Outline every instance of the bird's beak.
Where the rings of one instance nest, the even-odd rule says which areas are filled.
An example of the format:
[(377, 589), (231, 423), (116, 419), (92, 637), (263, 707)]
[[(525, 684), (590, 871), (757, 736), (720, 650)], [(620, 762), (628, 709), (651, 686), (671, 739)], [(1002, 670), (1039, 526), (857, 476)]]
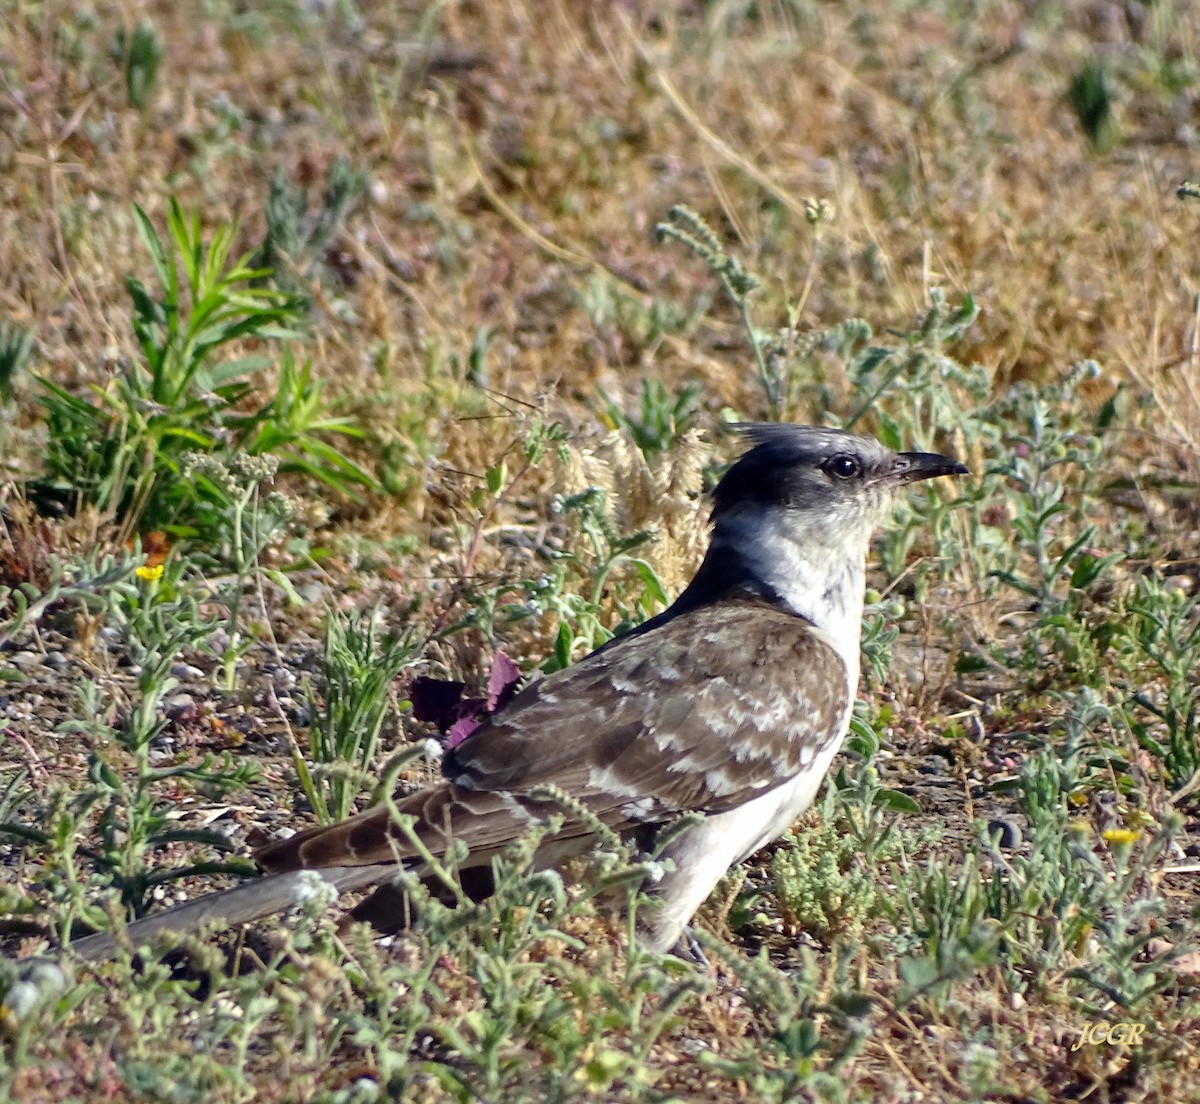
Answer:
[(941, 476), (969, 474), (969, 468), (955, 460), (938, 454), (915, 452), (907, 452), (899, 454), (893, 467), (893, 473), (899, 482), (905, 484)]

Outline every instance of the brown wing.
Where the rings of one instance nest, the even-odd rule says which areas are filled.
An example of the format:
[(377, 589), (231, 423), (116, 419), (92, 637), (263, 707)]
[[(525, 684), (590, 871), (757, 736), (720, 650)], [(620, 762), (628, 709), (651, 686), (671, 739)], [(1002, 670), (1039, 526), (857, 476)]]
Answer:
[[(481, 860), (555, 808), (529, 795), (548, 783), (581, 801), (614, 830), (665, 821), (687, 811), (719, 812), (751, 799), (792, 778), (842, 734), (853, 698), (845, 663), (824, 637), (805, 621), (748, 596), (694, 609), (642, 634), (631, 635), (526, 689), (446, 756), (444, 770), (450, 782), (404, 799), (400, 809), (415, 816), (429, 848), (441, 851), (449, 834), (460, 837)], [(258, 855), (266, 869), (380, 863), (412, 852), (390, 823), (386, 809), (378, 809), (331, 828), (313, 829)], [(567, 824), (563, 836), (582, 834), (584, 826)]]
[(794, 776), (841, 733), (852, 699), (845, 663), (824, 637), (806, 622), (762, 600), (745, 597), (695, 609), (643, 635), (631, 636), (528, 688), (448, 756), (444, 770), (460, 790), (521, 794), (549, 782), (599, 810), (620, 810), (628, 820), (656, 820), (693, 810), (713, 813), (736, 806)]

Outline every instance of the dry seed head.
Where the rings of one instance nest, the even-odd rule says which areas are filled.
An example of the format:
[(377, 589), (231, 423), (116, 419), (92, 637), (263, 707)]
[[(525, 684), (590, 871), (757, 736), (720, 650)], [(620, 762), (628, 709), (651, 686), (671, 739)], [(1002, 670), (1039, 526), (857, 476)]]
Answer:
[(836, 207), (829, 201), (823, 198), (807, 197), (804, 201), (804, 208), (807, 221), (814, 226), (826, 225), (834, 221), (836, 214)]
[(707, 511), (699, 493), (704, 463), (709, 454), (698, 431), (691, 431), (680, 438), (671, 452), (659, 454), (651, 464), (622, 432), (613, 431), (588, 449), (572, 450), (566, 481), (570, 494), (594, 487), (605, 492), (614, 521), (620, 533), (632, 533), (649, 528), (655, 535), (651, 543), (636, 553), (652, 565), (670, 596), (681, 592), (700, 562), (706, 542)]

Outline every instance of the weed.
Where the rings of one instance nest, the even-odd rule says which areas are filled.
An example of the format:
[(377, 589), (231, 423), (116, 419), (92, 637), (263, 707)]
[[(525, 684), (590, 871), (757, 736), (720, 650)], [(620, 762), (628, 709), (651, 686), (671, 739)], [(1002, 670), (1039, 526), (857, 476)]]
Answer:
[(1133, 686), (1128, 703), (1139, 708), (1125, 713), (1125, 719), (1139, 746), (1152, 753), (1163, 768), (1166, 784), (1173, 789), (1183, 788), (1200, 770), (1200, 690), (1195, 677), (1200, 665), (1200, 608), (1194, 599), (1152, 577), (1142, 576), (1137, 583), (1136, 591), (1126, 603), (1127, 617), (1121, 619), (1113, 634), (1113, 643), (1123, 654), (1123, 666)]
[[(1039, 609), (1054, 611), (1062, 607), (1064, 584), (1072, 579), (1071, 567), (1094, 536), (1094, 527), (1063, 526), (1064, 519), (1080, 523), (1091, 480), (1097, 472), (1104, 453), (1104, 442), (1100, 434), (1080, 433), (1070, 422), (1062, 399), (1099, 371), (1094, 364), (1079, 364), (1060, 382), (1038, 390), (1024, 385), (1014, 388), (1009, 398), (994, 406), (988, 417), (1007, 427), (1002, 454), (989, 467), (988, 473), (1006, 479), (1013, 492), (1009, 497), (1016, 510), (1011, 522), (1018, 551), (1024, 552), (1031, 569), (1023, 576), (1014, 570), (993, 569), (993, 576), (1037, 601)], [(1068, 501), (1065, 469), (1073, 472), (1083, 484)], [(1100, 571), (1090, 571), (1086, 583), (1094, 582)]]
[(608, 422), (612, 428), (624, 428), (647, 459), (672, 447), (692, 426), (700, 393), (700, 387), (693, 383), (686, 384), (673, 395), (661, 381), (645, 378), (642, 383), (639, 415), (627, 415), (611, 397), (602, 393)]
[[(863, 1046), (869, 1030), (872, 1001), (849, 980), (852, 958), (844, 949), (832, 951), (832, 968), (826, 970), (812, 950), (802, 949), (799, 968), (786, 973), (776, 970), (763, 958), (752, 960), (740, 959), (732, 963), (762, 1024), (752, 1047), (732, 1056), (703, 1051), (699, 1056), (701, 1067), (747, 1085), (755, 1100), (782, 1101), (806, 1098), (839, 1100), (846, 1098), (836, 1075)], [(709, 938), (702, 938), (703, 945), (714, 953), (722, 953), (724, 947)]]
[(49, 563), (49, 580), (40, 587), (30, 580), (24, 580), (12, 587), (0, 586), (0, 640), (15, 637), (34, 626), (51, 610), (61, 605), (69, 606), (76, 603), (85, 610), (103, 610), (108, 608), (112, 594), (129, 585), (139, 565), (140, 557), (97, 550), (88, 556), (68, 557), (51, 556)]
[(126, 41), (125, 34), (119, 34), (114, 47), (115, 51), (124, 62), (126, 92), (130, 105), (140, 110), (147, 106), (157, 83), (164, 52), (161, 39), (153, 23), (142, 18), (136, 25)]
[(1087, 60), (1071, 80), (1068, 90), (1068, 99), (1082, 130), (1093, 150), (1100, 155), (1108, 153), (1117, 141), (1117, 129), (1112, 110), (1112, 98), (1111, 79), (1103, 62), (1095, 58)]
[[(110, 584), (103, 594), (106, 619), (120, 634), (129, 659), (137, 672), (138, 699), (122, 720), (113, 717), (115, 705), (95, 681), (78, 683), (76, 718), (59, 725), (59, 734), (84, 738), (90, 746), (88, 785), (73, 796), (60, 789), (43, 812), (43, 826), (18, 831), (21, 838), (44, 849), (53, 880), (54, 926), (64, 942), (81, 914), (92, 928), (102, 924), (101, 915), (86, 893), (92, 882), (80, 877), (76, 859), (86, 859), (96, 881), (113, 889), (126, 915), (140, 916), (150, 903), (150, 892), (173, 881), (201, 874), (248, 873), (253, 869), (246, 862), (209, 859), (178, 865), (156, 863), (153, 856), (182, 842), (225, 853), (233, 849), (223, 834), (203, 828), (179, 828), (173, 815), (181, 787), (212, 788), (218, 792), (235, 791), (247, 785), (257, 774), (251, 763), (216, 762), (208, 755), (201, 763), (171, 762), (160, 741), (169, 724), (164, 714), (165, 699), (179, 684), (172, 672), (181, 652), (206, 640), (213, 625), (201, 616), (195, 599), (182, 587), (179, 566), (167, 571), (151, 571)], [(93, 847), (80, 844), (85, 829), (96, 839)]]
[[(261, 567), (260, 558), (265, 550), (286, 535), (294, 505), (278, 491), (263, 495), (263, 486), (274, 480), (279, 460), (273, 455), (238, 454), (227, 464), (213, 455), (194, 453), (184, 458), (183, 471), (187, 476), (211, 486), (227, 504), (226, 510), (209, 509), (207, 527), (212, 540), (211, 551), (195, 557), (198, 563), (208, 562), (218, 569), (231, 565), (233, 573), (216, 588), (216, 597), (228, 608), (225, 643), (220, 656), (224, 688), (231, 692), (236, 684), (236, 669), (241, 658), (253, 645), (255, 639), (244, 631), (242, 609), (248, 582), (258, 574), (269, 578), (294, 601), (299, 601), (284, 572)], [(264, 622), (270, 617), (260, 590), (260, 608)]]
[(1054, 978), (1071, 982), (1066, 991), (1097, 1015), (1116, 1007), (1123, 1013), (1135, 1013), (1157, 992), (1174, 981), (1172, 953), (1144, 954), (1163, 917), (1163, 900), (1153, 889), (1153, 875), (1180, 824), (1174, 812), (1144, 841), (1140, 831), (1108, 830), (1094, 833), (1089, 824), (1071, 819), (1071, 801), (1086, 793), (1085, 756), (1079, 741), (1098, 717), (1096, 699), (1084, 693), (1067, 716), (1065, 748), (1040, 751), (1027, 762), (1020, 775), (1021, 808), (1030, 826), (1030, 852), (1003, 857), (986, 833), (954, 872), (931, 862), (909, 874), (909, 892), (900, 894), (911, 929), (925, 943), (925, 955), (905, 959), (899, 965), (908, 1001), (926, 996), (945, 1001), (953, 985), (965, 982), (982, 969), (998, 969), (1012, 990), (1026, 993)]
[[(556, 512), (576, 518), (590, 555), (587, 559), (573, 552), (566, 560), (588, 583), (587, 591), (580, 593), (565, 589), (562, 575), (530, 597), (537, 607), (555, 615), (559, 625), (552, 656), (542, 667), (547, 673), (564, 668), (577, 656), (590, 652), (624, 629), (640, 623), (654, 603), (666, 604), (667, 599), (661, 583), (650, 564), (630, 554), (651, 540), (652, 532), (644, 529), (630, 534), (619, 534), (611, 516), (604, 493), (595, 487), (583, 492), (558, 499), (554, 504)], [(631, 605), (623, 603), (620, 607), (620, 624), (613, 630), (607, 629), (602, 618), (604, 598), (610, 575), (620, 565), (627, 562), (632, 566), (641, 585), (641, 592)]]
[(894, 644), (899, 637), (898, 622), (904, 617), (906, 610), (903, 602), (893, 598), (885, 599), (875, 591), (868, 591), (863, 616), (861, 646), (863, 665), (863, 677), (867, 685), (881, 685), (886, 682)]
[[(471, 625), (492, 637), (500, 620), (511, 622), (551, 614), (557, 623), (552, 653), (541, 666), (546, 673), (561, 669), (618, 634), (644, 621), (655, 608), (668, 604), (665, 588), (649, 561), (632, 554), (650, 542), (654, 534), (648, 527), (628, 534), (620, 533), (605, 491), (595, 485), (575, 494), (557, 496), (552, 505), (553, 513), (577, 525), (583, 545), (557, 557), (548, 571), (536, 577), (473, 594), (470, 612), (443, 632), (448, 635)], [(634, 587), (612, 585), (615, 575), (623, 568), (631, 569), (625, 577), (634, 580)], [(612, 628), (611, 606), (615, 606), (616, 624)]]
[(639, 363), (647, 360), (665, 337), (685, 332), (706, 304), (703, 300), (690, 310), (684, 310), (669, 299), (654, 297), (647, 304), (646, 296), (632, 294), (605, 273), (595, 273), (580, 294), (581, 305), (588, 317), (607, 360), (614, 364)]
[(138, 231), (153, 263), (162, 293), (156, 300), (135, 276), (127, 281), (133, 304), (133, 327), (142, 355), (137, 363), (124, 363), (109, 388), (95, 388), (91, 403), (39, 376), (48, 431), (46, 474), (33, 487), (42, 498), (80, 499), (123, 516), (127, 531), (163, 529), (179, 534), (196, 534), (206, 509), (228, 509), (232, 502), (204, 478), (189, 479), (184, 469), (184, 456), (197, 451), (230, 456), (240, 451), (278, 455), (282, 469), (299, 471), (338, 489), (370, 485), (370, 477), (320, 437), (356, 432), (347, 422), (323, 417), (319, 385), (313, 383), (309, 365), (298, 372), (289, 357), (283, 359), (274, 396), (248, 413), (243, 409), (253, 393), (251, 378), (271, 364), (268, 358), (251, 354), (217, 362), (217, 355), (246, 340), (276, 341), (293, 336), (299, 316), (297, 302), (280, 292), (254, 284), (268, 273), (229, 258), (237, 227), (230, 222), (216, 229), (209, 244), (204, 244), (198, 216), (188, 217), (174, 200), (169, 212), (169, 248), (140, 207), (136, 212)]
[(10, 403), (14, 398), (13, 384), (15, 380), (25, 369), (29, 361), (35, 331), (6, 323), (0, 323), (0, 403)]
[(307, 188), (294, 186), (283, 168), (277, 168), (271, 178), (269, 194), (265, 205), (266, 229), (262, 243), (248, 265), (261, 273), (260, 280), (270, 277), (276, 285), (291, 294), (300, 292), (303, 284), (319, 264), (326, 249), (346, 217), (365, 191), (368, 181), (367, 173), (354, 170), (345, 158), (334, 158), (327, 171), (325, 186), (318, 209), (310, 212)]
[[(963, 366), (946, 354), (946, 347), (960, 339), (976, 323), (979, 311), (972, 296), (967, 296), (956, 306), (949, 304), (940, 288), (930, 290), (930, 306), (910, 331), (898, 335), (897, 345), (867, 344), (851, 357), (846, 372), (859, 398), (851, 414), (845, 420), (845, 428), (852, 429), (871, 414), (881, 439), (891, 447), (933, 451), (940, 437), (977, 420), (969, 405), (985, 399), (991, 388), (990, 376), (981, 365)], [(863, 341), (872, 335), (853, 330), (848, 335)]]
[(847, 748), (860, 762), (840, 770), (802, 830), (789, 833), (773, 856), (771, 869), (781, 914), (788, 925), (807, 932), (826, 942), (859, 940), (868, 921), (890, 911), (890, 894), (877, 875), (884, 865), (905, 857), (935, 841), (937, 833), (929, 829), (911, 830), (901, 827), (895, 813), (919, 813), (919, 806), (906, 794), (881, 786), (874, 761), (880, 747), (879, 738), (863, 716), (855, 716)]
[(391, 683), (399, 672), (416, 661), (419, 653), (410, 633), (378, 637), (375, 613), (341, 615), (331, 611), (326, 620), (321, 697), (309, 692), (314, 719), (309, 736), (309, 752), (316, 769), (311, 771), (293, 748), (294, 763), (306, 796), (321, 823), (344, 819), (352, 812), (357, 795), (376, 786), (372, 775), (380, 733), (388, 714)]
[(760, 279), (749, 271), (738, 257), (724, 250), (717, 236), (697, 212), (685, 206), (676, 206), (670, 210), (667, 222), (658, 224), (656, 230), (660, 240), (672, 239), (679, 242), (708, 264), (710, 272), (719, 279), (738, 311), (750, 340), (759, 380), (768, 406), (769, 420), (778, 421), (786, 405), (785, 380), (772, 371), (750, 317), (748, 297), (761, 283)]

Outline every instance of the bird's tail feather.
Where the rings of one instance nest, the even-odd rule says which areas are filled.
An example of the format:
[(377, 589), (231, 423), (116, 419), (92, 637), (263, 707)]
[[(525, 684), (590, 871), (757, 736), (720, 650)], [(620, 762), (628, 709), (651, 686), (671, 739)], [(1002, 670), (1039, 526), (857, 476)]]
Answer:
[[(309, 878), (316, 875), (342, 893), (387, 882), (396, 875), (400, 864), (420, 866), (421, 855), (407, 832), (396, 823), (388, 806), (377, 806), (349, 819), (332, 825), (312, 827), (258, 850), (253, 857), (268, 876), (228, 890), (203, 897), (128, 924), (125, 934), (135, 947), (166, 931), (194, 931), (207, 924), (243, 925), (281, 912), (301, 901)], [(490, 873), (490, 859), (536, 819), (508, 794), (464, 790), (450, 782), (412, 795), (397, 803), (395, 812), (414, 818), (412, 830), (430, 855), (443, 856), (452, 837), (462, 838), (471, 848), (469, 864)], [(119, 944), (110, 933), (98, 933), (71, 943), (72, 949), (87, 959), (104, 959), (113, 956)], [(391, 906), (396, 894), (384, 894), (376, 904)], [(372, 923), (380, 909), (371, 912)]]
[[(187, 932), (212, 924), (233, 925), (247, 923), (280, 913), (299, 903), (311, 889), (314, 875), (333, 887), (340, 893), (364, 888), (384, 882), (398, 873), (395, 863), (365, 866), (333, 867), (309, 871), (294, 871), (258, 879), (221, 892), (207, 895), (130, 923), (126, 926), (121, 943), (127, 940), (134, 947), (146, 944), (157, 935), (168, 931)], [(72, 942), (70, 949), (85, 959), (95, 961), (113, 957), (119, 945), (117, 937), (108, 932), (100, 932)]]
[(445, 854), (452, 839), (459, 839), (470, 848), (472, 866), (485, 864), (537, 820), (535, 804), (504, 792), (476, 791), (447, 781), (435, 787), (415, 793), (395, 803), (394, 813), (412, 818), (411, 829), (401, 828), (388, 805), (377, 806), (339, 823), (309, 828), (254, 852), (255, 862), (268, 873), (282, 873), (303, 868), (349, 867), (401, 862), (419, 862), (423, 855), (408, 833), (413, 832), (427, 853), (439, 858)]

